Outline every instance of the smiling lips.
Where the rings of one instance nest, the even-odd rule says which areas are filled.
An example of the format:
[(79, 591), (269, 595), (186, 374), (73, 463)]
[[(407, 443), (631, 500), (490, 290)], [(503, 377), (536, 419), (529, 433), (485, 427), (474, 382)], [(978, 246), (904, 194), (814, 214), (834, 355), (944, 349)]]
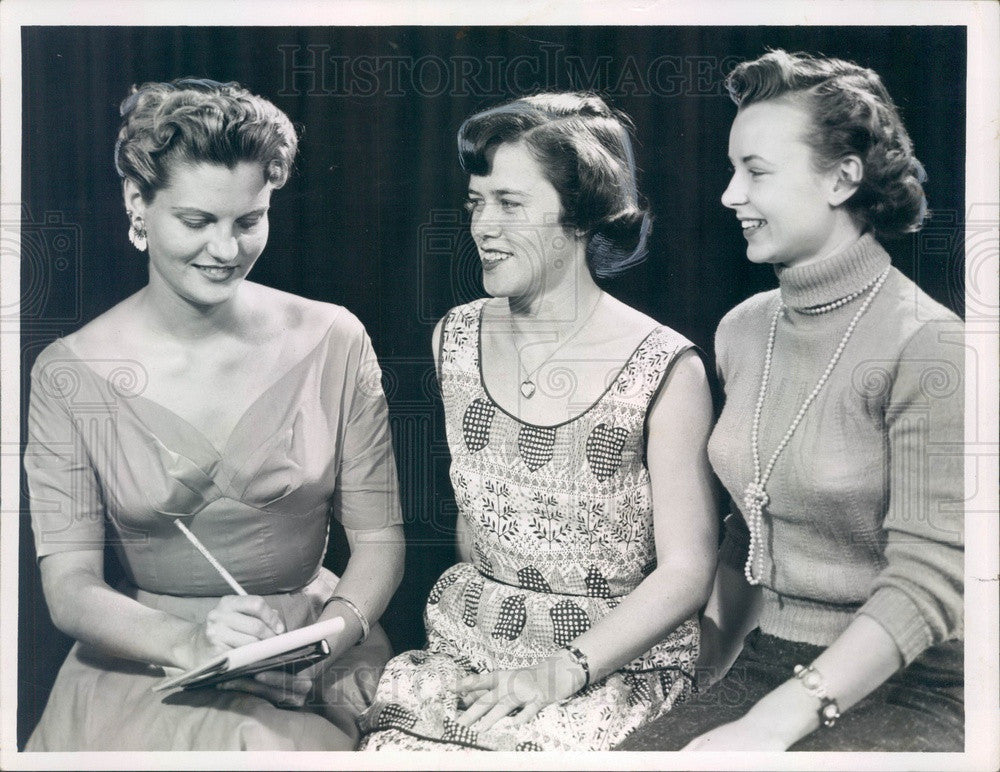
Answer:
[(212, 281), (219, 282), (225, 281), (231, 277), (235, 271), (237, 267), (236, 265), (228, 266), (206, 266), (194, 264), (194, 267), (198, 269), (205, 277)]
[(744, 235), (747, 236), (759, 230), (766, 224), (766, 220), (760, 219), (742, 219), (740, 221), (742, 229)]
[(492, 270), (511, 256), (512, 253), (502, 251), (493, 249), (481, 249), (480, 254), (481, 260), (483, 264), (484, 270), (488, 271)]

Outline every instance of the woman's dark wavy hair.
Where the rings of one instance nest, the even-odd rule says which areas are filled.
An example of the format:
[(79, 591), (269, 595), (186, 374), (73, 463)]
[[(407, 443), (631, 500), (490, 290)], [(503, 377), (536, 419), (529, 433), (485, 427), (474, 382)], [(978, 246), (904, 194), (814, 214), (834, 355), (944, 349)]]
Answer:
[(830, 169), (847, 155), (856, 155), (863, 161), (863, 178), (859, 188), (846, 204), (852, 213), (878, 236), (888, 238), (919, 230), (928, 210), (922, 183), (927, 179), (924, 168), (914, 155), (912, 143), (895, 106), (880, 78), (874, 71), (840, 59), (815, 57), (802, 53), (788, 53), (781, 49), (770, 51), (757, 59), (739, 64), (727, 77), (726, 87), (733, 101), (741, 108), (761, 101), (789, 97), (805, 107), (810, 115), (814, 129), (804, 139), (812, 149), (815, 167), (820, 170)]
[(185, 78), (172, 81), (147, 83), (134, 88), (119, 108), (123, 119), (115, 148), (115, 165), (119, 175), (134, 182), (147, 202), (170, 182), (170, 175), (178, 163), (213, 163), (232, 168), (240, 162), (257, 162), (264, 165), (264, 178), (278, 188), (284, 185), (290, 173), (297, 150), (298, 139), (294, 127), (286, 115), (266, 99), (252, 94), (236, 82), (223, 83), (206, 79)]
[(624, 113), (612, 109), (597, 95), (586, 93), (544, 93), (517, 99), (473, 115), (462, 124), (458, 133), (459, 162), (467, 173), (481, 176), (489, 173), (492, 149), (501, 144), (523, 141), (540, 164), (546, 177), (559, 194), (562, 209), (561, 224), (587, 234), (587, 264), (594, 275), (604, 278), (617, 275), (645, 259), (651, 218), (637, 191), (636, 171), (631, 138), (632, 122)]

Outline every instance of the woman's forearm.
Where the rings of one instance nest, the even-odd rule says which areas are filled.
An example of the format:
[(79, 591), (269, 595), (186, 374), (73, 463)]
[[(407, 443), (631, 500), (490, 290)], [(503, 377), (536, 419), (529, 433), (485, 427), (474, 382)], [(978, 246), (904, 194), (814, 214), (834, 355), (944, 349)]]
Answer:
[(739, 654), (745, 637), (756, 625), (760, 603), (760, 589), (749, 585), (741, 572), (721, 560), (717, 568), (712, 591), (703, 615), (701, 624), (702, 638), (698, 667), (700, 673), (704, 673), (709, 684), (722, 677)]
[[(900, 668), (902, 659), (894, 642), (881, 625), (862, 614), (813, 662), (792, 663), (807, 666), (812, 664), (822, 676), (828, 695), (835, 700), (842, 714), (880, 686)], [(790, 673), (790, 679), (762, 698), (747, 714), (747, 719), (779, 737), (787, 748), (819, 727), (819, 700), (804, 688), (803, 684)]]
[[(405, 549), (404, 534), (401, 526), (391, 526), (383, 529), (359, 530), (346, 529), (352, 555), (336, 587), (336, 595), (346, 598), (356, 605), (373, 625), (381, 616), (401, 581), (404, 565)], [(323, 617), (343, 616), (346, 626), (344, 634), (338, 637), (338, 642), (350, 641), (347, 646), (338, 646), (342, 651), (362, 636), (362, 625), (352, 610), (341, 608), (343, 604), (332, 603), (324, 613)]]
[(648, 576), (612, 610), (592, 627), (572, 641), (588, 658), (591, 681), (595, 681), (624, 666), (662, 640), (687, 619), (693, 617), (704, 604), (710, 590), (710, 578), (704, 570), (699, 571), (690, 566), (668, 567), (659, 567)]
[(187, 649), (196, 632), (194, 624), (165, 612), (150, 608), (114, 590), (91, 571), (69, 567), (53, 570), (52, 560), (61, 556), (55, 555), (43, 559), (43, 583), (52, 618), (57, 628), (74, 639), (115, 657), (166, 666), (187, 667), (191, 665)]

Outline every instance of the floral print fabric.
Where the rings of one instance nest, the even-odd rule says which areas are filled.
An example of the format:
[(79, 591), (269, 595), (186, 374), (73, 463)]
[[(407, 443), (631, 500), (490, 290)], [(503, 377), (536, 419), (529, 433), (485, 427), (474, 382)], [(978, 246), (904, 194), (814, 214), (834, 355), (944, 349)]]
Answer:
[(576, 418), (552, 427), (521, 423), (494, 402), (483, 385), (479, 357), (479, 335), (484, 299), (452, 310), (445, 322), (441, 350), (441, 383), (452, 462), (451, 478), (461, 516), (465, 519), (473, 543), (473, 561), (448, 568), (432, 588), (425, 611), (428, 644), (424, 650), (404, 653), (388, 663), (372, 707), (362, 716), (363, 749), (478, 748), (501, 750), (599, 750), (612, 748), (634, 729), (660, 715), (688, 693), (698, 646), (698, 620), (690, 618), (660, 643), (624, 667), (563, 702), (549, 705), (522, 727), (505, 718), (483, 733), (457, 724), (458, 700), (448, 687), (470, 673), (531, 666), (580, 635), (616, 606), (656, 565), (649, 475), (644, 462), (646, 414), (673, 361), (692, 344), (666, 327), (657, 327), (634, 351), (602, 396)]

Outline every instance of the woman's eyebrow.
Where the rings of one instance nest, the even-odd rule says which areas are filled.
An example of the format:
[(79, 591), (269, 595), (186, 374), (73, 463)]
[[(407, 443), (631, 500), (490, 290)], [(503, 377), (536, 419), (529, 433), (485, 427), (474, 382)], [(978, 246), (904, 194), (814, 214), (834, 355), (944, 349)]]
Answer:
[[(489, 194), (493, 196), (503, 196), (512, 195), (526, 197), (530, 196), (529, 192), (520, 190), (507, 188), (497, 188), (489, 190)], [(477, 196), (482, 197), (483, 193), (471, 187), (467, 191), (467, 195), (472, 196)]]
[(211, 215), (211, 213), (196, 207), (175, 206), (171, 207), (171, 212), (190, 214)]
[[(214, 218), (216, 215), (211, 212), (195, 207), (179, 206), (174, 206), (170, 208), (173, 213), (184, 214), (197, 215)], [(268, 205), (240, 214), (239, 217), (243, 217), (255, 215), (264, 215), (269, 209)]]

